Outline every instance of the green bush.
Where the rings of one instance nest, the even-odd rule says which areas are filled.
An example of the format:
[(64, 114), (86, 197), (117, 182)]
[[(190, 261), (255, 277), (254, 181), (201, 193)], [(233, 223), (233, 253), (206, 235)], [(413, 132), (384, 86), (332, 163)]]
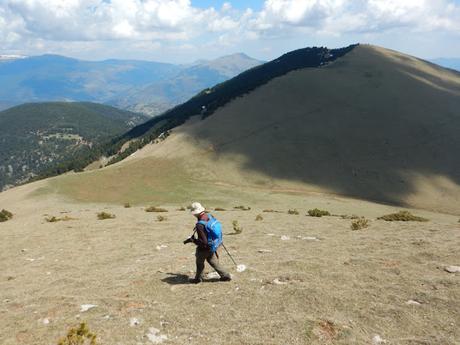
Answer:
[(421, 217), (412, 215), (409, 211), (398, 211), (400, 212), (385, 215), (377, 218), (377, 219), (381, 220), (390, 221), (412, 221), (425, 222), (429, 221), (428, 219)]
[(144, 210), (147, 212), (168, 212), (168, 210), (166, 209), (154, 206), (151, 206), (147, 208)]
[(326, 216), (330, 216), (330, 214), (329, 212), (325, 210), (321, 210), (317, 208), (316, 208), (308, 211), (308, 214), (313, 217), (319, 217)]
[(97, 214), (97, 218), (100, 220), (111, 219), (115, 218), (115, 215), (113, 214), (108, 213), (104, 212), (101, 212)]
[(359, 230), (365, 228), (367, 228), (369, 225), (369, 221), (365, 218), (363, 217), (353, 221), (350, 226), (352, 230)]
[(10, 212), (4, 209), (3, 208), (1, 212), (0, 210), (0, 222), (4, 222), (10, 220), (12, 217), (13, 219), (13, 214)]
[(289, 209), (288, 212), (288, 214), (293, 215), (299, 215), (299, 212), (295, 209)]
[(96, 335), (90, 332), (86, 324), (87, 323), (81, 323), (79, 327), (71, 328), (68, 332), (66, 336), (58, 341), (58, 345), (97, 345), (96, 339)]

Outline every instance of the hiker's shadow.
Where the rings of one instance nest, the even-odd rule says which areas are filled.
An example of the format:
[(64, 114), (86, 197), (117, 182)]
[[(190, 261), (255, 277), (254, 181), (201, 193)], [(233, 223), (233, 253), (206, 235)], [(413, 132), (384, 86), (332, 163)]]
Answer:
[[(168, 276), (160, 280), (171, 285), (177, 285), (190, 284), (188, 275), (176, 273), (171, 273), (170, 272), (166, 273)], [(204, 282), (202, 283), (209, 283), (218, 282), (221, 280), (218, 278), (210, 278), (202, 281)]]
[(160, 280), (167, 283), (171, 285), (177, 285), (186, 284), (190, 284), (189, 281), (189, 276), (184, 274), (172, 273), (168, 273), (167, 272), (168, 276)]

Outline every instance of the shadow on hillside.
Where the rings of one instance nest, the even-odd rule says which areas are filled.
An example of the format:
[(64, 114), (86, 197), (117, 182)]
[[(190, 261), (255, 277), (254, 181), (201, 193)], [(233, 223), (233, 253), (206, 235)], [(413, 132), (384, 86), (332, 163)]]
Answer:
[(438, 200), (424, 200), (439, 209), (447, 207), (451, 213), (455, 208), (451, 201), (460, 202), (458, 198), (460, 179), (460, 76), (452, 72), (450, 80), (442, 80), (436, 74), (401, 60), (387, 58), (372, 50), (365, 50), (354, 56), (355, 61), (343, 63), (339, 60), (335, 65), (315, 72), (303, 70), (275, 80), (246, 97), (238, 99), (208, 118), (205, 125), (196, 127), (189, 132), (190, 136), (205, 140), (217, 155), (236, 154), (245, 157), (244, 169), (263, 173), (268, 179), (259, 183), (270, 185), (270, 178), (296, 181), (319, 186), (337, 194), (405, 206), (407, 198), (416, 192), (418, 177), (428, 177)]

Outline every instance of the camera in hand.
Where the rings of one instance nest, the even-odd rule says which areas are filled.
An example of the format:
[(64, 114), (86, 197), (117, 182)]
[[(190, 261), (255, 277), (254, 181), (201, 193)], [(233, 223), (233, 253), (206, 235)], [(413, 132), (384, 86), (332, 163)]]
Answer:
[(188, 238), (182, 242), (184, 243), (182, 244), (185, 244), (193, 242), (193, 238), (191, 237), (189, 238)]

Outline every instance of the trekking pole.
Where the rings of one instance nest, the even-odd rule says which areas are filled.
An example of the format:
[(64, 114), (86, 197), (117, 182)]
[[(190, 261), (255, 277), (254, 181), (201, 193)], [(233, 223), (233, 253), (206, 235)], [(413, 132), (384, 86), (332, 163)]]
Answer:
[(222, 241), (222, 245), (225, 250), (235, 265), (235, 266), (239, 266), (237, 264), (229, 252), (225, 246), (223, 242)]

